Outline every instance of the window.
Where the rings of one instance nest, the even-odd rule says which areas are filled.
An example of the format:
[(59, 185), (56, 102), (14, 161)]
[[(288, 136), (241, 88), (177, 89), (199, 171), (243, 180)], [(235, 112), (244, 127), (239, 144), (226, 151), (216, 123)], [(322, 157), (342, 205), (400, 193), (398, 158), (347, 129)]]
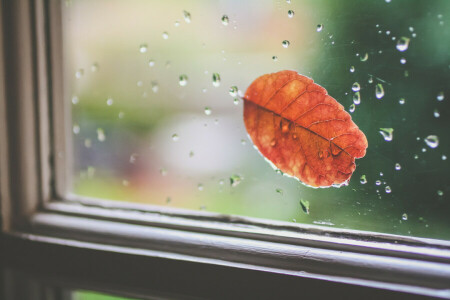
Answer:
[[(308, 295), (370, 295), (400, 297), (418, 295), (449, 297), (450, 256), (446, 169), (448, 149), (445, 132), (449, 72), (446, 48), (448, 41), (447, 2), (418, 2), (407, 6), (400, 1), (375, 1), (338, 4), (331, 1), (178, 2), (142, 1), (35, 1), (2, 1), (1, 85), (0, 162), (3, 265), (33, 270), (59, 288), (74, 280), (69, 290), (93, 290), (126, 296), (150, 290), (149, 281), (158, 292), (205, 298), (237, 296), (228, 286), (240, 286), (243, 295), (286, 295), (300, 287)], [(274, 171), (253, 148), (242, 121), (242, 94), (256, 76), (284, 69), (293, 69), (314, 79), (351, 112), (353, 119), (369, 138), (369, 152), (360, 161), (348, 186), (314, 190)], [(101, 287), (88, 286), (87, 281), (98, 283)]]

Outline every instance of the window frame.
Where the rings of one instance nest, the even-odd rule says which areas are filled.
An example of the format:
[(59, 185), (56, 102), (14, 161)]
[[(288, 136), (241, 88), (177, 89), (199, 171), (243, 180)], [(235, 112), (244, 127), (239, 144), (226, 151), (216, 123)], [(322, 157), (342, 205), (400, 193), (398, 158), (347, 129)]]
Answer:
[[(66, 166), (70, 157), (70, 137), (65, 134), (70, 123), (69, 107), (60, 99), (65, 99), (62, 66), (62, 41), (61, 0), (22, 0), (14, 1), (0, 0), (1, 13), (0, 68), (0, 189), (2, 232), (2, 242), (7, 246), (3, 256), (14, 257), (23, 252), (17, 245), (26, 245), (40, 249), (27, 260), (40, 260), (46, 254), (42, 248), (50, 247), (64, 258), (64, 251), (79, 253), (94, 257), (104, 254), (131, 257), (137, 261), (168, 261), (174, 270), (186, 264), (200, 272), (198, 276), (206, 279), (209, 273), (201, 270), (207, 267), (219, 271), (227, 267), (235, 272), (228, 280), (240, 272), (251, 275), (247, 278), (256, 288), (258, 278), (270, 274), (278, 278), (291, 278), (293, 292), (297, 284), (308, 290), (308, 282), (314, 282), (313, 286), (328, 287), (332, 282), (342, 290), (360, 288), (366, 291), (381, 291), (391, 296), (410, 294), (450, 298), (450, 241), (438, 240), (281, 222), (155, 206), (116, 202), (77, 196), (66, 193), (71, 174)], [(80, 265), (85, 261), (78, 253), (75, 258)], [(55, 264), (51, 257), (46, 257), (47, 264)], [(119, 264), (126, 269), (126, 262)]]

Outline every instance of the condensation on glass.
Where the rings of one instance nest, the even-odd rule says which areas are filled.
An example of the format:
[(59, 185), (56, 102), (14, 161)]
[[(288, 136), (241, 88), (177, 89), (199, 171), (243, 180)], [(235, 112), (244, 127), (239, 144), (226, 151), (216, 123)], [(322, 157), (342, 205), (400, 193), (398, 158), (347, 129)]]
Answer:
[[(63, 2), (65, 100), (71, 107), (72, 164), (72, 193), (101, 198), (302, 223), (433, 238), (450, 239), (449, 164), (449, 137), (450, 59), (448, 49), (450, 42), (450, 1), (364, 1), (276, 1), (101, 1), (74, 0)], [(274, 170), (253, 147), (244, 127), (242, 96), (249, 84), (260, 75), (285, 69), (294, 70), (313, 79), (322, 86), (350, 112), (354, 121), (368, 137), (369, 145), (367, 156), (357, 161), (357, 168), (348, 185), (340, 188), (312, 189)]]

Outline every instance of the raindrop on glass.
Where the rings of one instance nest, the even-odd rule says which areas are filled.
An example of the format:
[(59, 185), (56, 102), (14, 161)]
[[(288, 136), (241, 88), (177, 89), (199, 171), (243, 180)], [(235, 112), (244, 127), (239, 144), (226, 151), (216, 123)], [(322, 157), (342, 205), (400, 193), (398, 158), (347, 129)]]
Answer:
[(97, 131), (97, 139), (101, 142), (105, 141), (105, 137), (104, 130), (102, 128), (98, 128)]
[(233, 101), (234, 105), (238, 105), (239, 103), (239, 99), (237, 98), (236, 97)]
[(84, 73), (84, 69), (78, 69), (75, 74), (75, 76), (77, 79), (81, 79), (79, 78), (83, 77)]
[(183, 16), (186, 23), (190, 23), (191, 21), (191, 14), (188, 12), (184, 10), (183, 12)]
[(321, 32), (322, 31), (324, 26), (322, 25), (324, 24), (318, 24), (316, 28), (317, 33), (318, 32)]
[(163, 32), (162, 35), (163, 39), (167, 40), (169, 38), (169, 34), (167, 32)]
[(187, 75), (182, 74), (182, 75), (179, 76), (179, 85), (182, 86), (186, 86), (188, 81), (188, 79)]
[(367, 61), (369, 56), (367, 52), (365, 54), (360, 56), (360, 61), (364, 61), (363, 62)]
[(351, 66), (349, 70), (350, 70), (351, 73), (355, 72), (355, 67), (353, 66)]
[(236, 86), (231, 86), (229, 90), (229, 92), (230, 96), (235, 97), (237, 96), (238, 92), (238, 87)]
[(351, 104), (349, 108), (349, 112), (352, 113), (354, 112), (356, 108), (355, 104)]
[(294, 11), (293, 10), (289, 10), (288, 12), (288, 16), (289, 18), (293, 18), (294, 16)]
[(207, 107), (204, 108), (204, 113), (207, 115), (211, 115), (212, 111), (211, 112), (211, 108)]
[(282, 42), (282, 46), (285, 48), (288, 48), (290, 44), (291, 43), (287, 40), (285, 40)]
[(399, 104), (403, 105), (404, 103), (405, 105), (405, 99), (404, 98), (400, 98), (399, 100)]
[(360, 183), (362, 184), (366, 184), (367, 182), (366, 175), (362, 175), (360, 178)]
[(402, 52), (407, 50), (409, 45), (410, 39), (406, 37), (401, 37), (397, 42), (396, 49)]
[(152, 58), (150, 61), (149, 59), (148, 65), (149, 67), (153, 67), (155, 64), (155, 62)]
[(272, 56), (272, 60), (274, 61), (277, 61), (278, 59), (278, 57), (276, 56)]
[(379, 84), (376, 84), (375, 91), (376, 98), (379, 99), (383, 98), (385, 94), (384, 91), (384, 89), (381, 83), (377, 83)]
[(139, 52), (142, 53), (146, 53), (148, 49), (148, 48), (147, 44), (141, 44), (139, 47)]
[(355, 93), (356, 92), (360, 91), (360, 84), (358, 82), (355, 82), (354, 84), (353, 82), (352, 89)]
[(214, 87), (219, 87), (220, 85), (221, 79), (219, 74), (217, 73), (213, 73), (212, 78), (212, 83)]
[(428, 135), (424, 140), (427, 145), (431, 148), (435, 148), (438, 147), (439, 143), (439, 141), (438, 136), (434, 135)]
[(436, 108), (433, 113), (433, 114), (435, 118), (439, 118), (440, 116), (440, 114), (438, 110)]
[(86, 139), (85, 138), (84, 145), (86, 148), (91, 148), (92, 144), (92, 143), (91, 139)]
[(235, 174), (230, 176), (230, 183), (231, 187), (235, 187), (241, 183), (242, 179), (243, 178), (239, 175)]
[(402, 220), (406, 221), (407, 219), (408, 221), (408, 216), (405, 212), (403, 215), (402, 213)]
[(108, 106), (111, 106), (113, 104), (114, 100), (112, 98), (108, 98), (106, 102)]
[(72, 104), (76, 105), (77, 103), (78, 105), (79, 100), (80, 99), (76, 96), (73, 96), (71, 100)]
[(401, 64), (406, 64), (406, 59), (405, 58), (401, 58), (400, 61)]
[(437, 192), (438, 196), (443, 196), (444, 194), (445, 193), (441, 190), (438, 190)]
[(387, 193), (391, 193), (392, 190), (391, 190), (390, 186), (386, 186), (385, 188), (385, 192)]
[(137, 160), (139, 155), (136, 153), (134, 153), (130, 155), (129, 161), (131, 164), (135, 164)]
[(157, 81), (152, 81), (151, 84), (152, 91), (155, 93), (157, 93), (159, 89), (159, 86)]
[(202, 183), (199, 183), (197, 186), (197, 187), (199, 191), (203, 191), (204, 189), (204, 187)]
[(353, 102), (355, 105), (359, 105), (361, 103), (361, 99), (360, 92), (356, 92), (353, 96)]
[(221, 19), (223, 25), (226, 26), (229, 24), (229, 17), (227, 15), (223, 15)]
[(74, 124), (73, 127), (73, 132), (75, 135), (79, 134), (80, 130), (80, 126), (78, 124)]
[(376, 180), (375, 183), (378, 187), (379, 186), (381, 185), (381, 181), (380, 180)]
[(174, 22), (174, 26), (177, 27), (179, 27), (180, 23), (178, 20)]
[(447, 160), (447, 156), (446, 155), (442, 155), (441, 158), (443, 160)]
[(309, 201), (301, 199), (300, 200), (300, 205), (304, 213), (309, 214), (310, 210), (309, 211), (310, 205)]
[(368, 83), (373, 83), (373, 77), (370, 75), (368, 79)]
[(438, 93), (438, 94), (436, 98), (438, 101), (443, 101), (444, 99), (444, 94), (445, 93), (442, 92)]
[(281, 194), (279, 195), (283, 195), (283, 190), (279, 188), (276, 188), (276, 193)]
[(99, 68), (99, 67), (98, 63), (93, 63), (91, 66), (91, 72), (97, 72)]
[(395, 166), (395, 170), (401, 170), (401, 165), (398, 163), (396, 163)]
[(380, 130), (379, 132), (383, 137), (385, 141), (389, 141), (389, 142), (393, 140), (393, 133), (394, 129), (392, 128), (380, 128)]
[(179, 140), (179, 138), (178, 134), (174, 133), (172, 136), (172, 140), (175, 142)]

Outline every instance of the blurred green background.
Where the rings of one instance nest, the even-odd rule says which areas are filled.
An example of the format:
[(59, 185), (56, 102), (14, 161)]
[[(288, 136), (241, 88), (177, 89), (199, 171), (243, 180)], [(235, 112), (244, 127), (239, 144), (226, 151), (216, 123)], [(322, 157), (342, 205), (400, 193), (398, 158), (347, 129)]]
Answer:
[[(229, 1), (71, 0), (63, 6), (65, 97), (71, 108), (70, 122), (73, 178), (72, 193), (93, 197), (318, 225), (450, 240), (450, 218), (448, 157), (449, 153), (450, 41), (450, 1), (405, 0), (303, 1)], [(360, 86), (360, 102), (352, 113), (353, 120), (367, 136), (369, 143), (367, 155), (359, 161), (349, 185), (339, 188), (313, 189), (276, 172), (251, 145), (242, 120), (242, 100), (230, 94), (230, 87), (237, 86), (241, 94), (261, 74), (291, 69), (310, 77), (350, 111), (356, 94), (351, 88), (356, 81)], [(439, 137), (439, 145), (433, 149), (424, 142), (429, 134)], [(392, 141), (386, 141), (380, 133), (380, 128), (394, 128)], [(378, 99), (375, 92), (378, 83), (383, 87), (384, 96)], [(309, 202), (309, 215), (299, 201)], [(220, 74), (220, 85), (212, 79), (214, 73)], [(230, 178), (241, 178), (240, 182), (230, 185)], [(180, 82), (180, 75), (187, 75), (187, 83)], [(284, 40), (291, 42), (288, 48), (281, 46)], [(360, 183), (364, 174), (368, 183)]]

